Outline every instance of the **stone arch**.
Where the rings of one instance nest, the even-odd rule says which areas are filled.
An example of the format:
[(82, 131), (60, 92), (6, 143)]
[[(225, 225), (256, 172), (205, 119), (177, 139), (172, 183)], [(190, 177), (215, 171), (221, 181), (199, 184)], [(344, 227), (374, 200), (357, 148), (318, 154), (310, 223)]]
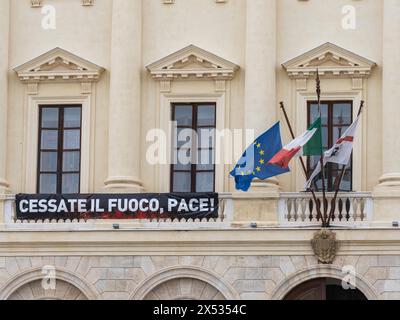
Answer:
[(56, 272), (55, 276), (56, 280), (56, 290), (41, 291), (42, 286), (41, 282), (44, 277), (42, 272), (42, 268), (35, 268), (24, 272), (13, 277), (0, 288), (0, 300), (15, 299), (22, 298), (30, 296), (29, 291), (30, 289), (32, 292), (32, 299), (80, 299), (95, 300), (99, 295), (94, 287), (84, 281), (85, 280), (65, 269), (61, 268), (56, 268)]
[(135, 300), (164, 299), (195, 299), (202, 300), (206, 299), (225, 300), (239, 300), (240, 297), (233, 287), (227, 283), (218, 275), (208, 270), (198, 267), (169, 267), (161, 270), (142, 281), (131, 295), (130, 299)]
[[(322, 278), (331, 278), (341, 280), (343, 279), (343, 274), (342, 269), (336, 266), (328, 265), (316, 265), (318, 266), (309, 267), (305, 269), (299, 271), (284, 280), (276, 287), (271, 296), (271, 300), (282, 300), (290, 292), (295, 288), (303, 283), (313, 279)], [(379, 296), (374, 288), (364, 277), (359, 274), (356, 274), (356, 285), (357, 289), (361, 291), (365, 295), (368, 300), (378, 300)]]
[(56, 288), (53, 290), (45, 290), (42, 285), (42, 280), (35, 280), (25, 284), (20, 287), (9, 296), (7, 300), (89, 300), (78, 288), (71, 284), (65, 281), (61, 280), (57, 280), (56, 284)]

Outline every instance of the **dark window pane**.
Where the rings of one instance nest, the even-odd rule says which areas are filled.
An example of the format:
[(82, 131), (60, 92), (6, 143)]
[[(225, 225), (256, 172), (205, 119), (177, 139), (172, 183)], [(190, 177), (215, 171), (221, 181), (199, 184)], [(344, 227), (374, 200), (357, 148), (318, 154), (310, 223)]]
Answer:
[(63, 148), (66, 149), (79, 149), (80, 147), (80, 130), (64, 130), (64, 139), (63, 137), (64, 144)]
[(333, 144), (335, 144), (338, 140), (345, 132), (347, 130), (348, 126), (345, 126), (341, 127), (333, 127)]
[(193, 135), (194, 133), (192, 129), (184, 128), (179, 128), (177, 129), (176, 146), (179, 148), (183, 146), (188, 147), (192, 147), (193, 141)]
[(79, 108), (65, 108), (64, 111), (64, 126), (65, 128), (76, 127), (80, 127), (81, 125), (81, 109)]
[(56, 193), (56, 189), (57, 175), (55, 174), (41, 174), (40, 177), (40, 184), (39, 193), (46, 194), (54, 194)]
[(175, 109), (175, 119), (173, 120), (177, 121), (178, 126), (192, 126), (192, 106), (190, 105), (184, 105), (180, 106), (176, 106)]
[(57, 170), (57, 152), (41, 152), (40, 161), (40, 171), (52, 172), (56, 172)]
[(199, 150), (198, 153), (197, 166), (197, 170), (214, 170), (214, 162), (215, 164), (214, 156), (214, 152), (213, 150), (205, 149), (203, 150)]
[(42, 130), (41, 137), (41, 149), (45, 149), (56, 150), (58, 146), (58, 131), (56, 130)]
[(328, 142), (329, 144), (328, 137), (328, 128), (326, 127), (322, 127), (322, 143), (323, 145), (327, 150), (328, 146)]
[(175, 172), (173, 176), (173, 192), (190, 192), (191, 190), (191, 176), (190, 172), (186, 173), (187, 172)]
[(196, 174), (196, 192), (211, 192), (213, 191), (214, 183), (214, 173), (212, 172), (201, 172)]
[(352, 109), (351, 104), (347, 103), (338, 103), (333, 105), (333, 124), (336, 125), (347, 125), (351, 124), (352, 120)]
[(79, 174), (63, 174), (62, 177), (62, 193), (67, 194), (75, 193), (79, 193)]
[(63, 152), (63, 171), (66, 172), (76, 172), (80, 170), (80, 152)]
[(174, 159), (174, 163), (176, 163), (174, 167), (175, 170), (190, 170), (191, 168), (191, 153), (190, 149), (181, 149), (177, 150), (175, 155), (176, 157), (176, 159)]
[(214, 148), (215, 144), (215, 129), (213, 128), (207, 129), (203, 128), (198, 130), (198, 147), (201, 148)]
[[(346, 172), (343, 178), (340, 188), (340, 190), (347, 191), (352, 191), (351, 189), (352, 179), (352, 175), (351, 171), (346, 171)], [(337, 177), (335, 174), (334, 179), (338, 178)]]
[(202, 106), (198, 106), (198, 126), (214, 126), (215, 122), (215, 107), (212, 105), (209, 106), (205, 105), (200, 105)]
[[(312, 103), (310, 106), (310, 123), (309, 125), (313, 123), (319, 116), (318, 104), (316, 103)], [(328, 123), (328, 105), (326, 104), (321, 104), (321, 114), (322, 125), (327, 125)]]
[(59, 109), (57, 108), (42, 108), (42, 122), (41, 126), (44, 128), (58, 128), (59, 114)]

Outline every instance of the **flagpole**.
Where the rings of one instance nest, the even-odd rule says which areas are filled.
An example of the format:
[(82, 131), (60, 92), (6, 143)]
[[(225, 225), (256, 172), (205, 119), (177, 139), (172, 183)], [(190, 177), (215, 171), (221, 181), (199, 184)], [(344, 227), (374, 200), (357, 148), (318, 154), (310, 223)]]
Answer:
[[(335, 209), (337, 197), (340, 189), (340, 187), (346, 171), (347, 165), (343, 165), (339, 176), (338, 174), (335, 180), (335, 190), (334, 199), (333, 197), (330, 213), (327, 222), (327, 226), (328, 228), (330, 226), (330, 222), (333, 217), (333, 214)], [(359, 109), (357, 116), (358, 118), (361, 114), (364, 106), (364, 101), (361, 101)]]
[[(280, 106), (282, 110), (292, 138), (293, 139), (295, 139), (295, 135), (293, 130), (283, 102), (280, 102)], [(313, 188), (310, 188), (311, 194), (312, 192), (313, 200), (314, 200), (317, 212), (318, 215), (323, 219), (320, 209), (320, 208), (318, 205), (317, 198), (315, 192)], [(308, 179), (307, 170), (304, 161), (302, 157), (299, 157), (305, 176), (306, 180)]]
[[(324, 165), (323, 161), (324, 155), (323, 149), (321, 147), (321, 156), (320, 160), (321, 164), (322, 182), (323, 205), (323, 207), (324, 213), (322, 218), (323, 226), (324, 227), (328, 226), (327, 225), (327, 214), (328, 216), (327, 209), (327, 203), (325, 185), (325, 176)], [(317, 96), (318, 102), (318, 107), (319, 115), (322, 121), (321, 97), (321, 85), (319, 74), (319, 69), (317, 68), (316, 89)]]

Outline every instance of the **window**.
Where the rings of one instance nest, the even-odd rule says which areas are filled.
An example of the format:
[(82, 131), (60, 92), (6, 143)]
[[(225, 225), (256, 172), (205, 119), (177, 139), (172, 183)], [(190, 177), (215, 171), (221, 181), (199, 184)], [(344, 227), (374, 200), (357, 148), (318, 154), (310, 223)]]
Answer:
[[(215, 188), (215, 163), (214, 159), (215, 155), (214, 142), (216, 122), (216, 107), (215, 103), (194, 103), (182, 104), (172, 104), (172, 120), (177, 122), (173, 156), (174, 160), (171, 170), (171, 185), (170, 187), (172, 192), (214, 192)], [(197, 138), (192, 136), (196, 134)]]
[[(353, 119), (353, 101), (321, 101), (322, 123), (322, 138), (324, 151), (330, 149), (352, 123)], [(340, 173), (342, 166), (337, 164), (328, 163), (325, 168), (325, 186), (327, 191), (334, 191), (335, 181), (336, 178)], [(341, 191), (352, 191), (353, 187), (352, 178), (353, 166), (351, 161), (346, 170), (341, 186)], [(312, 124), (319, 116), (318, 107), (318, 103), (315, 101), (308, 101), (308, 125)], [(317, 155), (308, 159), (308, 174), (311, 174), (320, 159)], [(322, 174), (316, 179), (316, 183), (318, 190), (322, 190)]]
[(81, 105), (55, 106), (47, 106), (39, 106), (39, 130), (37, 192), (43, 194), (71, 194), (80, 192), (81, 143), (81, 117), (82, 111)]

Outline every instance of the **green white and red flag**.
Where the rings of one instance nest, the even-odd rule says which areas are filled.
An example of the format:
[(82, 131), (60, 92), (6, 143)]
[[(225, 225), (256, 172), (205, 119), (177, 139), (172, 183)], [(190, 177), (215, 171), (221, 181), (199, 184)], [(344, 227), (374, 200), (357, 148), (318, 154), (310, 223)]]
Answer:
[(307, 156), (322, 155), (322, 145), (321, 122), (321, 118), (318, 118), (305, 132), (288, 144), (283, 147), (268, 163), (274, 165), (276, 165), (282, 168), (288, 168), (290, 162), (294, 157), (299, 156)]

